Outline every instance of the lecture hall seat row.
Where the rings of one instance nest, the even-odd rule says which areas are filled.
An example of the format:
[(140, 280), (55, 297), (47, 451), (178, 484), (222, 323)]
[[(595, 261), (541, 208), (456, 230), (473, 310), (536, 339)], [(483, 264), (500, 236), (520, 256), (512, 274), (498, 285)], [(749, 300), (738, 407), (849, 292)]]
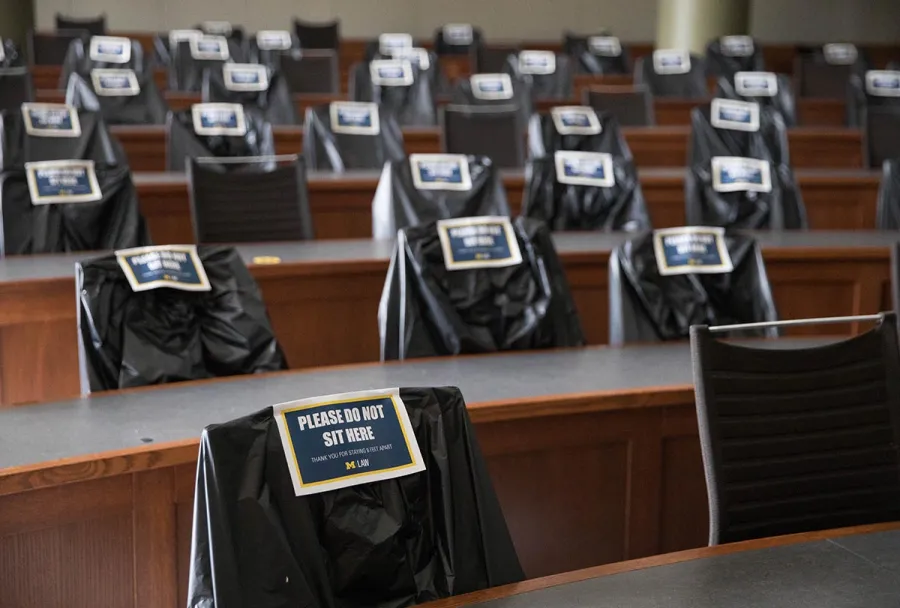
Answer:
[[(810, 227), (814, 230), (870, 230), (875, 228), (877, 195), (881, 176), (880, 172), (871, 170), (807, 170), (795, 172), (807, 209)], [(309, 202), (317, 240), (371, 238), (371, 205), (380, 175), (379, 171), (355, 171), (344, 174), (312, 173), (308, 177)], [(194, 242), (186, 175), (178, 173), (137, 173), (134, 177), (142, 212), (148, 223), (153, 241), (162, 244)], [(649, 168), (638, 171), (653, 226), (659, 228), (685, 225), (684, 181), (686, 173), (684, 168), (661, 169)], [(509, 204), (514, 214), (519, 214), (524, 193), (525, 180), (523, 171), (503, 171), (503, 178)]]
[[(291, 369), (379, 360), (379, 343), (376, 315), (393, 243), (368, 239), (359, 240), (241, 245), (238, 249), (261, 288), (272, 324)], [(76, 397), (79, 391), (73, 263), (92, 254), (79, 254), (12, 257), (0, 260), (0, 338), (0, 410), (5, 406)], [(789, 232), (781, 233), (757, 233), (780, 316), (787, 319), (867, 314), (890, 309), (890, 250), (897, 237), (889, 232)], [(627, 238), (628, 234), (558, 233), (553, 236), (590, 344), (608, 344), (608, 261), (611, 250)], [(811, 326), (789, 333), (849, 334), (854, 326)]]

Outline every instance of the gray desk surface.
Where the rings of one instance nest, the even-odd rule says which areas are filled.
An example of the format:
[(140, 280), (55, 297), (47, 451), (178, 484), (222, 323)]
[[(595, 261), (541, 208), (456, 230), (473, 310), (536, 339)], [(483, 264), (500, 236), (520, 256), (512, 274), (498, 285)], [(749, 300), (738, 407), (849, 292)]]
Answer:
[[(471, 357), (460, 357), (302, 371), (187, 385), (174, 384), (166, 387), (0, 410), (0, 469), (142, 446), (147, 438), (160, 443), (197, 438), (205, 426), (234, 419), (271, 405), (303, 398), (359, 390), (411, 386), (459, 386), (469, 404), (521, 398), (671, 386), (686, 386), (692, 383), (689, 347), (685, 342), (620, 348), (599, 347)], [(825, 338), (757, 342), (772, 347), (801, 347), (825, 343)]]
[[(282, 243), (239, 245), (238, 249), (246, 263), (250, 264), (255, 256), (277, 256), (285, 263), (347, 262), (355, 260), (388, 261), (393, 247), (393, 242), (368, 239), (349, 240), (332, 240), (295, 243)], [(847, 249), (867, 247), (889, 247), (900, 241), (900, 235), (894, 232), (882, 231), (811, 231), (807, 232), (760, 232), (753, 234), (761, 244), (764, 254), (767, 249), (810, 248)], [(57, 279), (74, 276), (74, 262), (103, 254), (89, 252), (61, 255), (13, 256), (0, 259), (0, 283), (37, 279)], [(623, 233), (556, 233), (553, 238), (559, 254), (609, 252), (631, 236)]]
[(897, 608), (900, 604), (900, 531), (890, 531), (740, 552), (605, 576), (478, 604), (484, 608), (833, 608)]

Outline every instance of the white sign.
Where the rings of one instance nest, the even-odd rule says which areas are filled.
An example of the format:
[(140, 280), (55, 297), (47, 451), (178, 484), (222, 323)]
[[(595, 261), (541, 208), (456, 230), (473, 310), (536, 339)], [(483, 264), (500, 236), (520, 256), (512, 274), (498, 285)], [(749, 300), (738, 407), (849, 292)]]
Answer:
[(268, 90), (269, 84), (269, 76), (267, 67), (259, 64), (244, 64), (226, 63), (222, 65), (224, 83), (226, 88), (231, 91), (242, 92), (255, 92)]
[(612, 157), (609, 153), (603, 153), (576, 151), (556, 151), (554, 157), (557, 181), (564, 184), (608, 188), (615, 185), (615, 178)]
[(102, 193), (96, 175), (93, 161), (85, 160), (59, 160), (24, 163), (31, 201), (33, 205), (95, 202), (102, 199)]
[(691, 71), (691, 63), (690, 54), (687, 50), (669, 49), (654, 50), (652, 57), (654, 72), (661, 75), (685, 74)]
[(663, 276), (690, 274), (717, 274), (728, 273), (733, 270), (733, 264), (725, 240), (725, 229), (720, 227), (688, 226), (655, 230), (653, 234), (653, 242), (658, 271)]
[(712, 126), (716, 128), (752, 132), (759, 131), (760, 110), (759, 103), (717, 98), (710, 103), (710, 116)]
[(498, 74), (475, 74), (470, 77), (470, 84), (473, 96), (477, 99), (484, 100), (507, 100), (512, 98), (514, 93), (511, 78), (508, 74)]
[(564, 135), (595, 135), (601, 133), (601, 125), (595, 110), (587, 106), (560, 106), (551, 109), (551, 116), (558, 133)]
[(824, 45), (822, 50), (826, 62), (833, 65), (846, 65), (853, 64), (856, 60), (858, 56), (858, 51), (855, 45), (846, 43), (830, 43)]
[(414, 83), (414, 77), (411, 63), (407, 60), (374, 60), (369, 63), (370, 75), (373, 84), (379, 86), (408, 86)]
[(866, 90), (870, 95), (877, 96), (897, 97), (900, 96), (900, 71), (876, 70), (871, 70), (866, 72), (865, 78), (866, 86)]
[(771, 183), (770, 166), (768, 161), (743, 157), (712, 157), (711, 162), (711, 168), (713, 176), (713, 188), (718, 192), (771, 192)]
[(447, 154), (411, 154), (409, 158), (410, 166), (414, 187), (419, 190), (434, 190), (469, 191), (472, 185), (467, 156), (463, 155)]
[(412, 64), (416, 65), (421, 72), (430, 69), (430, 59), (428, 51), (423, 48), (417, 47), (403, 47), (392, 51), (392, 59), (399, 60), (408, 60)]
[(374, 103), (354, 102), (331, 102), (329, 109), (332, 132), (356, 135), (376, 135), (380, 133), (380, 121), (378, 105)]
[(379, 46), (379, 53), (384, 56), (391, 57), (394, 51), (401, 48), (408, 48), (413, 47), (413, 39), (410, 34), (402, 33), (385, 33), (380, 35), (378, 40)]
[(283, 30), (264, 30), (258, 32), (256, 36), (257, 46), (260, 50), (273, 51), (288, 50), (292, 48), (293, 44), (291, 33)]
[(107, 63), (115, 63), (119, 64), (128, 63), (131, 58), (131, 43), (130, 39), (121, 37), (95, 36), (90, 39), (89, 54), (92, 61)]
[(241, 137), (245, 135), (247, 130), (243, 106), (239, 104), (227, 103), (202, 103), (192, 105), (192, 116), (195, 133), (204, 136), (236, 136)]
[(734, 76), (735, 90), (740, 95), (750, 97), (756, 97), (775, 96), (778, 91), (778, 82), (776, 74), (772, 72), (737, 72)]
[(73, 138), (82, 136), (78, 112), (74, 107), (62, 104), (24, 103), (21, 106), (26, 133), (31, 136), (42, 137), (58, 137)]
[(508, 267), (521, 264), (522, 258), (517, 238), (509, 217), (505, 216), (478, 216), (438, 220), (437, 229), (442, 248), (446, 270), (458, 270)]
[(555, 53), (551, 51), (533, 50), (522, 50), (518, 56), (518, 64), (519, 72), (523, 74), (538, 75), (547, 75), (555, 73), (556, 69), (556, 57)]
[(753, 38), (749, 36), (724, 36), (720, 38), (720, 46), (722, 54), (728, 56), (741, 57), (745, 57), (753, 55), (755, 48)]
[(140, 94), (140, 85), (136, 76), (133, 70), (107, 69), (95, 69), (91, 71), (91, 77), (94, 90), (97, 95), (113, 97), (134, 96)]
[(460, 46), (466, 46), (472, 44), (474, 39), (474, 31), (472, 25), (468, 24), (445, 24), (442, 29), (444, 42), (449, 45)]
[(199, 60), (228, 61), (230, 55), (227, 40), (221, 36), (203, 36), (199, 38), (193, 38), (189, 40), (191, 54), (194, 59)]
[(199, 30), (189, 29), (182, 29), (178, 30), (173, 30), (169, 32), (169, 38), (170, 46), (174, 47), (181, 42), (187, 42), (202, 37), (204, 33)]
[(616, 57), (621, 56), (622, 52), (621, 43), (617, 37), (609, 36), (590, 36), (587, 41), (590, 52), (595, 55), (609, 57)]

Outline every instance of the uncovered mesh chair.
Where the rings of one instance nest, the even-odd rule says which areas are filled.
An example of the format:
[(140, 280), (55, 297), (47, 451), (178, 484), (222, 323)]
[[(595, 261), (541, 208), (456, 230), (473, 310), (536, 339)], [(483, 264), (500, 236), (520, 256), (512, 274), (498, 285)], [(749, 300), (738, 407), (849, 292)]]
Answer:
[(405, 409), (425, 470), (393, 479), (365, 483), (297, 497), (276, 422), (279, 417), (272, 407), (239, 419), (207, 427), (202, 433), (197, 478), (187, 604), (225, 607), (217, 598), (238, 598), (246, 606), (348, 606), (364, 604), (371, 608), (407, 606), (522, 580), (524, 576), (459, 388), (396, 388), (396, 405)]
[(556, 253), (549, 229), (542, 221), (519, 217), (510, 223), (521, 257), (520, 263), (501, 267), (448, 269), (438, 227), (434, 222), (404, 229), (399, 232), (379, 308), (379, 321), (382, 360), (389, 360), (579, 346), (585, 344), (582, 329), (566, 277)]
[(490, 44), (475, 46), (471, 51), (472, 61), (474, 68), (473, 73), (499, 73), (505, 70), (510, 55), (518, 54), (520, 47), (517, 45), (507, 45)]
[(0, 68), (0, 111), (16, 111), (20, 108), (22, 103), (33, 101), (34, 97), (34, 88), (29, 70), (25, 67), (11, 67), (9, 68)]
[(234, 247), (199, 245), (196, 251), (209, 283), (209, 291), (188, 291), (166, 287), (134, 292), (114, 253), (76, 263), (76, 272), (79, 357), (81, 364), (81, 388), (83, 395), (95, 392), (185, 381), (284, 370), (287, 365), (270, 323), (258, 286)]
[(340, 92), (340, 76), (337, 52), (327, 50), (315, 51), (304, 50), (300, 52), (284, 53), (279, 56), (279, 67), (292, 94), (310, 94), (314, 93), (335, 94)]
[[(900, 159), (890, 159), (883, 162), (882, 177), (878, 196), (877, 209), (876, 228), (880, 230), (900, 230)], [(895, 278), (894, 284), (897, 288), (898, 282)], [(894, 277), (898, 276), (895, 272)]]
[(695, 326), (690, 330), (698, 424), (708, 491), (710, 519), (710, 545), (796, 533), (900, 520), (900, 365), (895, 314), (884, 313), (870, 316), (781, 322), (770, 326), (876, 320), (876, 327), (861, 335), (826, 345), (774, 349), (726, 343), (717, 339), (717, 335), (730, 327)]
[(651, 56), (638, 58), (635, 62), (634, 73), (634, 84), (647, 86), (652, 96), (657, 97), (702, 98), (708, 97), (706, 74), (703, 58), (690, 54), (690, 69), (684, 73), (661, 74), (656, 72)]
[[(716, 274), (686, 274), (660, 275), (652, 232), (634, 238), (614, 249), (609, 262), (609, 312), (610, 345), (618, 345), (633, 342), (657, 342), (687, 339), (691, 325), (704, 324), (752, 323), (777, 320), (777, 313), (760, 248), (754, 239), (743, 234), (725, 232), (725, 243), (733, 265), (733, 271)], [(748, 329), (733, 335), (749, 337), (776, 337), (778, 332), (774, 328)]]
[[(274, 158), (240, 158), (236, 159), (204, 158), (191, 159), (187, 166), (192, 220), (196, 243), (225, 243), (311, 240), (314, 236), (307, 191), (306, 169), (303, 159), (297, 156), (286, 156)], [(225, 163), (240, 163), (240, 170), (226, 171), (221, 167)], [(275, 167), (270, 167), (273, 160), (280, 161)]]
[(609, 113), (615, 116), (621, 126), (651, 126), (655, 124), (655, 116), (652, 96), (648, 87), (644, 86), (594, 86), (584, 91), (584, 104), (600, 112)]
[(871, 107), (866, 111), (863, 136), (864, 142), (864, 156), (867, 167), (874, 168), (881, 167), (885, 160), (896, 158), (900, 157), (900, 105), (893, 107)]
[(345, 132), (339, 129), (335, 131), (335, 119), (332, 115), (332, 103), (306, 108), (303, 138), (303, 157), (310, 170), (340, 172), (357, 169), (368, 169), (381, 170), (387, 161), (401, 161), (406, 157), (402, 131), (393, 114), (381, 108), (375, 107), (378, 117), (378, 133)]
[(107, 28), (105, 15), (101, 15), (97, 17), (84, 18), (70, 17), (57, 13), (55, 17), (55, 23), (57, 32), (64, 30), (82, 30), (93, 36), (102, 36), (106, 34)]
[(514, 105), (485, 107), (458, 105), (448, 105), (441, 109), (440, 118), (442, 151), (447, 153), (483, 156), (490, 158), (498, 168), (519, 168), (524, 165), (525, 157), (524, 135), (525, 127), (521, 120), (519, 108)]
[(332, 22), (313, 23), (294, 19), (293, 24), (294, 28), (294, 32), (298, 39), (302, 49), (314, 49), (339, 51), (340, 45), (340, 21), (336, 20)]
[(844, 99), (847, 94), (848, 82), (852, 75), (865, 73), (866, 62), (861, 53), (857, 57), (854, 62), (845, 64), (834, 64), (827, 61), (821, 48), (817, 48), (809, 51), (798, 53), (794, 61), (794, 69), (795, 91), (799, 97), (834, 98)]
[(29, 30), (26, 41), (29, 65), (62, 65), (68, 52), (70, 44), (73, 40), (80, 39), (86, 42), (91, 36), (83, 30), (63, 30), (52, 33), (38, 33), (33, 30)]

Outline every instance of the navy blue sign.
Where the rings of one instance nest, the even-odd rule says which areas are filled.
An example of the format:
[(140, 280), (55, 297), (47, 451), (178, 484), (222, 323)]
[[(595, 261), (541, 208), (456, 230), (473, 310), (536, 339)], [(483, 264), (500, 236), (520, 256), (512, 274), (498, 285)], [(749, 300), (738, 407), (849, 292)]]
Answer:
[(100, 95), (115, 96), (127, 96), (139, 94), (140, 88), (133, 70), (102, 70), (98, 69), (92, 70), (91, 75), (93, 82), (95, 91)]
[(589, 163), (579, 160), (572, 160), (568, 159), (564, 161), (564, 168), (563, 173), (564, 177), (573, 178), (585, 178), (601, 180), (606, 179), (606, 173), (605, 168), (602, 163)]
[(215, 128), (224, 128), (233, 129), (238, 127), (238, 122), (237, 113), (232, 111), (231, 112), (219, 110), (213, 110), (209, 111), (204, 111), (200, 113), (201, 126), (206, 129)]
[(77, 113), (74, 108), (62, 105), (26, 104), (22, 104), (26, 127), (26, 132), (31, 135), (40, 136), (75, 137), (80, 136), (81, 131)]
[(465, 190), (471, 189), (471, 180), (468, 168), (468, 162), (465, 156), (459, 155), (411, 155), (410, 159), (414, 186), (418, 189)]
[(688, 227), (659, 230), (654, 233), (654, 246), (660, 273), (664, 275), (695, 273), (710, 273), (731, 272), (732, 263), (724, 241), (724, 230), (715, 228)]
[(332, 129), (336, 132), (341, 132), (367, 134), (377, 134), (379, 129), (379, 120), (377, 106), (373, 104), (363, 103), (335, 103), (332, 107)]
[(125, 45), (120, 42), (113, 42), (103, 41), (96, 44), (97, 54), (114, 57), (122, 57), (125, 53)]
[(728, 105), (728, 106), (723, 105), (718, 107), (718, 115), (721, 120), (732, 122), (748, 124), (749, 125), (752, 121), (751, 111), (747, 108)]
[(85, 202), (99, 200), (102, 195), (99, 189), (93, 169), (92, 163), (81, 161), (71, 163), (67, 161), (51, 161), (42, 163), (26, 163), (26, 168), (32, 202), (36, 204), (78, 202)]
[(568, 151), (559, 151), (554, 154), (557, 174), (557, 179), (560, 183), (573, 184), (579, 184), (598, 187), (612, 187), (615, 182), (611, 155), (603, 153), (592, 153)]
[(157, 246), (118, 251), (117, 257), (134, 291), (141, 291), (163, 287), (168, 287), (191, 291), (206, 291), (210, 289), (207, 276), (194, 246)]
[(105, 74), (98, 77), (101, 89), (108, 90), (128, 89), (132, 86), (130, 80), (126, 74)]
[(475, 268), (509, 266), (521, 263), (521, 254), (508, 217), (479, 217), (477, 218), (462, 218), (439, 221), (437, 227), (443, 250), (447, 269)]
[(589, 115), (585, 112), (581, 111), (560, 112), (560, 122), (566, 127), (590, 127), (591, 123)]
[(218, 135), (235, 136), (243, 136), (246, 131), (246, 123), (244, 118), (243, 109), (239, 104), (195, 104), (192, 108), (192, 113), (194, 129), (197, 134), (212, 136)]
[(721, 192), (742, 191), (748, 191), (767, 192), (771, 190), (771, 185), (768, 162), (755, 159), (736, 157), (713, 157), (711, 164), (713, 175), (713, 185), (716, 190)]
[(308, 400), (279, 405), (273, 409), (279, 428), (297, 494), (303, 495), (410, 474), (425, 468), (403, 404), (393, 393), (376, 394), (372, 392), (361, 398), (352, 394), (335, 396), (334, 400), (327, 398), (322, 402), (307, 403)]

